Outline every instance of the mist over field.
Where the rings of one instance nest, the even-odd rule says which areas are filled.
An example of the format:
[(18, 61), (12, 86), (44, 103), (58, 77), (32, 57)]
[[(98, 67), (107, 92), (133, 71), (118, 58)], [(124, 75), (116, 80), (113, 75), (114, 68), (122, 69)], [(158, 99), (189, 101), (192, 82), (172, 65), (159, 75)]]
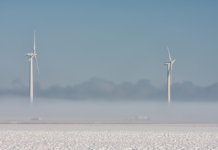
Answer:
[(14, 98), (9, 98), (1, 99), (0, 106), (0, 114), (1, 122), (8, 121), (19, 121), (48, 122), (57, 122), (62, 123), (66, 122), (73, 123), (218, 123), (218, 119), (217, 116), (218, 112), (217, 108), (218, 102), (172, 102), (170, 105), (166, 102), (146, 102), (134, 100), (130, 101), (120, 100), (114, 100), (110, 101), (100, 100), (73, 101), (57, 99), (38, 99), (34, 100), (34, 104), (30, 104), (28, 99), (18, 98)]
[(14, 121), (39, 122), (53, 122), (84, 123), (218, 123), (217, 117), (218, 112), (217, 108), (218, 104), (218, 93), (216, 92), (218, 88), (217, 84), (203, 87), (196, 85), (191, 82), (175, 83), (172, 86), (172, 100), (170, 105), (168, 104), (166, 86), (158, 87), (154, 86), (149, 80), (140, 80), (134, 83), (132, 82), (124, 82), (118, 83), (100, 78), (91, 78), (90, 80), (70, 86), (62, 86), (57, 84), (46, 88), (44, 87), (41, 88), (36, 82), (35, 87), (35, 94), (34, 103), (30, 105), (29, 98), (29, 89), (19, 80), (13, 80), (13, 88), (9, 89), (0, 89), (0, 122)]

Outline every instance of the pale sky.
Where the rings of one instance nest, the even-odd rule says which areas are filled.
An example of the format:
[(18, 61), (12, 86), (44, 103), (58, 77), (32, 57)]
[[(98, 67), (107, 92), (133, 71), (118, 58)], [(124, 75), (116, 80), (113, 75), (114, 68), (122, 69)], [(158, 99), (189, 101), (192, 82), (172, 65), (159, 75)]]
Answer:
[(29, 66), (28, 59), (24, 54), (32, 51), (33, 41), (33, 31), (36, 30), (39, 67), (40, 67), (40, 83), (42, 87), (47, 87), (51, 85), (74, 85), (88, 80), (93, 77), (98, 77), (118, 83), (125, 81), (131, 82), (135, 82), (142, 79), (150, 80), (152, 84), (158, 87), (163, 86), (166, 82), (166, 68), (163, 64), (167, 59), (168, 56), (166, 46), (170, 48), (171, 54), (176, 60), (173, 70), (173, 83), (177, 82), (190, 81), (198, 85), (205, 86), (218, 82), (218, 72), (217, 68), (218, 62), (218, 1), (213, 0), (209, 1), (196, 0), (188, 1), (161, 1), (163, 0), (147, 1), (141, 0), (135, 1), (127, 0), (119, 1), (115, 0), (105, 1), (96, 0), (92, 1), (87, 0), (81, 1), (57, 1), (51, 0), (45, 1), (41, 0), (35, 1), (22, 0), (18, 1), (13, 1), (1, 0), (0, 5), (0, 66), (1, 74), (0, 83), (0, 88), (6, 88), (11, 87), (14, 80), (18, 80), (28, 87), (29, 75)]

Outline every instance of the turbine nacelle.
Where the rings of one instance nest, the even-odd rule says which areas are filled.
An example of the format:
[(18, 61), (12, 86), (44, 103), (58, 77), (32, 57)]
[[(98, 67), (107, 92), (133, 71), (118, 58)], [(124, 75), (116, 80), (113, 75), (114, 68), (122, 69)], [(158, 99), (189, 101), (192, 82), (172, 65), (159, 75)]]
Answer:
[(175, 63), (176, 59), (173, 59), (171, 56), (169, 48), (167, 47), (169, 57), (169, 61), (171, 62), (168, 62), (172, 65)]
[(175, 62), (176, 60), (176, 59), (175, 59), (171, 61), (172, 66)]
[(26, 56), (33, 57), (37, 55), (36, 53), (27, 53)]

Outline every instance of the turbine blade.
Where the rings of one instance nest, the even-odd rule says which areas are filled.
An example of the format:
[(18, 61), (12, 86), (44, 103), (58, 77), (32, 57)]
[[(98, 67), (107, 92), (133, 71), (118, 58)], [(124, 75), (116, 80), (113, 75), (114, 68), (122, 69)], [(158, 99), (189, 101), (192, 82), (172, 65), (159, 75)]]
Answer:
[(34, 38), (33, 49), (35, 55), (36, 53), (36, 43), (35, 30), (34, 33)]
[(40, 87), (40, 82), (39, 69), (38, 63), (37, 56), (35, 56), (34, 55), (36, 64), (38, 75), (37, 80), (38, 90)]
[(170, 69), (172, 74), (172, 72), (173, 64), (171, 62), (170, 66), (171, 68)]
[(35, 59), (37, 70), (38, 74), (37, 81), (37, 88), (36, 88), (38, 93), (39, 90), (40, 92), (40, 82), (39, 69), (37, 56), (35, 54), (34, 58), (35, 56), (34, 60)]
[(168, 54), (169, 56), (169, 60), (172, 61), (172, 59), (170, 53), (169, 47), (167, 46)]
[(36, 63), (38, 75), (39, 75), (39, 68), (38, 63), (37, 56), (34, 56)]
[(173, 68), (173, 64), (171, 64), (171, 69), (170, 67), (171, 71), (171, 82), (173, 77), (172, 74)]

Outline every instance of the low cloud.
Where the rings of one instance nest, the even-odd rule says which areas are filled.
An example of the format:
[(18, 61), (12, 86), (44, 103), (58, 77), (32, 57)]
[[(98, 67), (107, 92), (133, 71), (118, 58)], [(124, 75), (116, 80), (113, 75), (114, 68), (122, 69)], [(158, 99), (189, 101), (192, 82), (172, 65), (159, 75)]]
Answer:
[[(36, 92), (36, 96), (40, 98), (57, 99), (82, 100), (133, 100), (141, 100), (145, 101), (166, 100), (167, 98), (167, 91), (165, 87), (158, 88), (152, 85), (149, 80), (140, 80), (136, 83), (126, 82), (120, 83), (118, 84), (111, 81), (106, 80), (99, 78), (92, 78), (85, 82), (72, 86), (65, 86), (65, 87), (57, 85), (50, 86), (49, 88), (43, 89), (38, 89)], [(202, 86), (195, 85), (191, 82), (184, 82), (180, 83), (176, 83), (172, 85), (172, 99), (176, 101), (218, 101), (218, 83), (205, 87), (200, 87)], [(14, 88), (10, 89), (0, 89), (0, 96), (17, 96), (28, 97), (29, 90), (18, 80), (16, 80), (12, 83), (15, 84)]]

